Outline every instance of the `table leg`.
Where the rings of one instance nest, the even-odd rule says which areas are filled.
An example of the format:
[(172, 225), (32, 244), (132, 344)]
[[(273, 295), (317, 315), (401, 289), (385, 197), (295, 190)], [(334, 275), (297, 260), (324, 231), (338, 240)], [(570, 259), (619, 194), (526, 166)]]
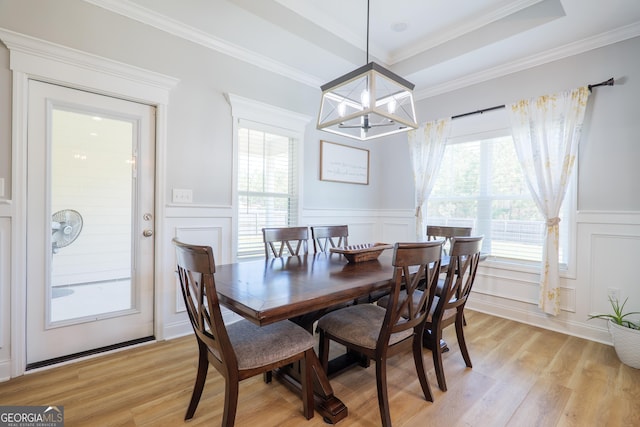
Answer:
[[(334, 424), (343, 419), (348, 415), (348, 409), (341, 400), (334, 396), (333, 390), (327, 376), (322, 367), (318, 358), (314, 352), (312, 363), (310, 367), (314, 381), (314, 392), (315, 408), (325, 421), (329, 423)], [(300, 382), (300, 365), (297, 363), (290, 366), (275, 371), (276, 377), (286, 386), (291, 390), (301, 395), (302, 389)]]
[[(424, 348), (426, 348), (430, 350), (432, 350), (430, 343), (428, 339), (428, 334), (430, 334), (430, 331), (425, 329), (423, 337), (423, 344)], [(444, 353), (449, 351), (448, 345), (447, 344), (444, 339), (440, 339), (440, 343), (441, 352)]]

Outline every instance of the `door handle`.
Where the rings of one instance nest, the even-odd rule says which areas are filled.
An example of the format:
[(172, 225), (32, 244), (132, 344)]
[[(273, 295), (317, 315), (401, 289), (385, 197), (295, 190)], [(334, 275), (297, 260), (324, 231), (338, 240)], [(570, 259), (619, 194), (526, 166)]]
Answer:
[(153, 236), (153, 231), (149, 229), (147, 229), (143, 231), (143, 236), (145, 237), (149, 237)]

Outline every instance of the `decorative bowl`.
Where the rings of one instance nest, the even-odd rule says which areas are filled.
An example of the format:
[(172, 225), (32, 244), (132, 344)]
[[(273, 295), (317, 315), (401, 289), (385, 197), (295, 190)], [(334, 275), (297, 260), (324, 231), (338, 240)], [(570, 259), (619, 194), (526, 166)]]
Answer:
[(345, 247), (330, 248), (330, 252), (344, 255), (350, 263), (354, 263), (374, 260), (378, 258), (381, 253), (386, 249), (393, 248), (393, 245), (382, 243), (369, 243), (365, 244), (361, 244), (345, 246)]

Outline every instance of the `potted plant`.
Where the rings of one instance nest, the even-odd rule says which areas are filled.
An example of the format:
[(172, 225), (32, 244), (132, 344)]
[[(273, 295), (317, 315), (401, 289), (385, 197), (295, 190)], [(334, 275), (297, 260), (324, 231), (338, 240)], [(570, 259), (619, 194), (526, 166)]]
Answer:
[(616, 353), (621, 361), (625, 364), (634, 368), (640, 369), (640, 322), (635, 323), (627, 318), (630, 316), (640, 314), (640, 312), (624, 312), (628, 297), (621, 305), (617, 299), (609, 297), (609, 300), (613, 310), (613, 314), (601, 314), (589, 316), (589, 319), (599, 318), (608, 319), (608, 328), (611, 335)]

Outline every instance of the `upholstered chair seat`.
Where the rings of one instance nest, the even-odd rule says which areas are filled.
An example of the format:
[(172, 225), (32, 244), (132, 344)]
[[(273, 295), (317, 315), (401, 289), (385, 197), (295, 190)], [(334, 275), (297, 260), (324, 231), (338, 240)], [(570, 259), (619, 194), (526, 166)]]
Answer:
[(227, 326), (227, 331), (238, 362), (239, 369), (252, 369), (269, 365), (296, 355), (314, 347), (315, 343), (314, 337), (303, 329), (291, 322), (285, 321), (261, 327), (243, 319)]
[[(342, 310), (334, 311), (322, 317), (318, 323), (318, 327), (333, 336), (352, 343), (366, 348), (375, 349), (378, 342), (380, 331), (386, 315), (386, 309), (372, 304), (361, 304), (350, 307), (348, 310)], [(408, 329), (390, 335), (389, 344), (392, 345), (405, 339), (410, 337), (413, 333), (413, 329)]]

